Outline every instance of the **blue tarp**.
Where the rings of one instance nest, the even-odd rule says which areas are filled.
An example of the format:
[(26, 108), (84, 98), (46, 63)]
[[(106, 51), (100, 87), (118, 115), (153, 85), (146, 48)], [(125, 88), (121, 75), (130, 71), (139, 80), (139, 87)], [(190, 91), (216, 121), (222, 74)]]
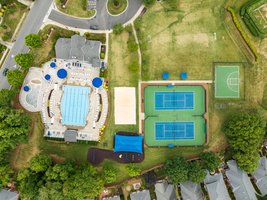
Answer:
[(119, 135), (115, 135), (115, 139), (114, 152), (130, 152), (139, 153), (143, 153), (143, 147), (142, 149), (143, 141), (143, 136), (129, 136)]

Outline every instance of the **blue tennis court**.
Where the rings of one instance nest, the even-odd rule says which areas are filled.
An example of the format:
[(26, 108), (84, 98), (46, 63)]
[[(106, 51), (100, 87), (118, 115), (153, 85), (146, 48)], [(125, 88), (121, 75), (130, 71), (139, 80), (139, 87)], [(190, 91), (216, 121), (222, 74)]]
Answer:
[(194, 139), (194, 122), (156, 122), (155, 125), (155, 132), (156, 140), (187, 140)]
[(194, 93), (192, 92), (155, 92), (155, 109), (158, 110), (190, 110), (194, 109)]

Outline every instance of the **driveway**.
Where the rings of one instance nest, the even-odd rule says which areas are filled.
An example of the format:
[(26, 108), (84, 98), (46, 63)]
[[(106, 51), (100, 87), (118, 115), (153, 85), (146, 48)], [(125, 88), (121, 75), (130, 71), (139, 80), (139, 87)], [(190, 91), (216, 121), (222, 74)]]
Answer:
[(76, 28), (83, 29), (89, 29), (91, 25), (97, 25), (99, 30), (109, 30), (113, 27), (112, 26), (119, 23), (123, 24), (129, 21), (137, 12), (142, 5), (142, 0), (128, 0), (128, 7), (126, 11), (122, 14), (118, 16), (110, 16), (106, 9), (106, 4), (107, 0), (97, 0), (97, 8), (96, 6), (97, 13), (95, 17), (96, 18), (89, 19), (77, 18), (67, 15), (55, 10), (52, 10), (48, 18), (51, 20), (64, 25)]
[(39, 30), (42, 24), (44, 18), (48, 10), (51, 5), (53, 0), (36, 0), (34, 4), (24, 22), (14, 44), (1, 69), (0, 70), (0, 89), (6, 88), (10, 87), (5, 76), (3, 76), (3, 70), (6, 68), (13, 70), (17, 68), (16, 64), (13, 57), (17, 54), (20, 53), (27, 53), (29, 49), (26, 45), (25, 47), (24, 40), (25, 36), (31, 33), (37, 33)]

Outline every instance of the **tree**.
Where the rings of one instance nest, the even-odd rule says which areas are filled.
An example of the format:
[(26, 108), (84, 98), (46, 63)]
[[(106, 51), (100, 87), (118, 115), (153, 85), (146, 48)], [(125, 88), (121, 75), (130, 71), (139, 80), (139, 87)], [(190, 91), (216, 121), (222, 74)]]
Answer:
[(103, 168), (103, 172), (105, 183), (110, 183), (115, 182), (117, 176), (117, 172), (115, 168), (110, 165), (105, 165)]
[(263, 141), (265, 133), (266, 123), (263, 117), (256, 113), (256, 114), (245, 112), (241, 112), (233, 116), (232, 116), (230, 120), (226, 122), (224, 127), (224, 131), (229, 141), (231, 149), (233, 153), (233, 157), (237, 162), (240, 168), (244, 170), (248, 173), (253, 172), (256, 168), (256, 164), (259, 158), (258, 151)]
[(205, 180), (206, 174), (205, 170), (201, 167), (201, 163), (198, 161), (194, 161), (187, 164), (189, 165), (188, 178), (191, 181), (195, 183), (199, 183), (203, 182), (204, 178)]
[(13, 99), (16, 93), (17, 92), (13, 90), (3, 89), (1, 90), (0, 91), (0, 107), (10, 107), (12, 99)]
[(75, 167), (74, 169), (73, 163), (69, 162), (65, 162), (61, 164), (57, 164), (53, 166), (51, 166), (49, 167), (45, 174), (47, 180), (59, 181), (66, 181), (70, 176), (72, 174), (75, 172)]
[(132, 164), (128, 164), (126, 167), (126, 171), (127, 169), (128, 174), (130, 177), (139, 176), (141, 173), (141, 169), (136, 166), (135, 164), (131, 163)]
[(119, 24), (115, 24), (112, 29), (113, 29), (113, 33), (117, 35), (121, 34), (123, 31), (123, 26), (120, 22)]
[(139, 69), (139, 65), (138, 61), (134, 61), (130, 63), (129, 66), (129, 70), (132, 72), (137, 72)]
[(30, 162), (30, 169), (33, 171), (38, 173), (39, 172), (45, 172), (51, 164), (52, 162), (52, 160), (50, 156), (43, 154), (39, 154), (32, 158), (32, 160)]
[(24, 53), (26, 54), (17, 54), (15, 57), (15, 62), (19, 65), (24, 69), (28, 69), (32, 66), (34, 59), (33, 55), (29, 53)]
[(203, 168), (206, 169), (211, 172), (215, 171), (218, 167), (220, 163), (220, 159), (219, 158), (215, 153), (211, 152), (204, 152), (200, 154), (200, 156)]
[(180, 182), (184, 182), (187, 180), (188, 176), (188, 164), (184, 158), (182, 157), (177, 156), (171, 159), (167, 159), (164, 164), (164, 172), (167, 177), (175, 184), (177, 184)]
[(30, 47), (37, 48), (37, 47), (41, 47), (41, 37), (39, 35), (35, 34), (30, 34), (26, 36), (25, 39), (25, 44)]
[(9, 83), (12, 87), (17, 88), (22, 85), (23, 81), (24, 81), (24, 77), (23, 73), (19, 70), (9, 70), (7, 73), (7, 79)]
[(63, 188), (63, 194), (70, 199), (83, 199), (87, 197), (88, 198), (93, 198), (99, 195), (99, 194), (103, 189), (103, 182), (102, 180), (97, 173), (95, 168), (90, 165), (86, 164), (79, 167), (73, 175), (64, 183)]
[(5, 185), (6, 187), (9, 182), (11, 178), (11, 176), (13, 172), (10, 168), (10, 167), (4, 165), (0, 165), (0, 188), (4, 187)]

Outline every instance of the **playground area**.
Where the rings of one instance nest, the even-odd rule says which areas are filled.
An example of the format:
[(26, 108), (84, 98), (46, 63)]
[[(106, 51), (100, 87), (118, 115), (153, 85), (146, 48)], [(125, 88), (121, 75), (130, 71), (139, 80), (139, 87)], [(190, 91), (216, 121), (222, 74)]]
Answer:
[(215, 98), (240, 98), (240, 75), (239, 66), (215, 66)]
[(206, 103), (206, 95), (205, 88), (200, 85), (168, 85), (149, 85), (144, 88), (144, 121), (143, 126), (145, 134), (145, 143), (149, 146), (192, 146), (203, 145), (206, 140), (207, 128), (205, 116), (207, 112)]

